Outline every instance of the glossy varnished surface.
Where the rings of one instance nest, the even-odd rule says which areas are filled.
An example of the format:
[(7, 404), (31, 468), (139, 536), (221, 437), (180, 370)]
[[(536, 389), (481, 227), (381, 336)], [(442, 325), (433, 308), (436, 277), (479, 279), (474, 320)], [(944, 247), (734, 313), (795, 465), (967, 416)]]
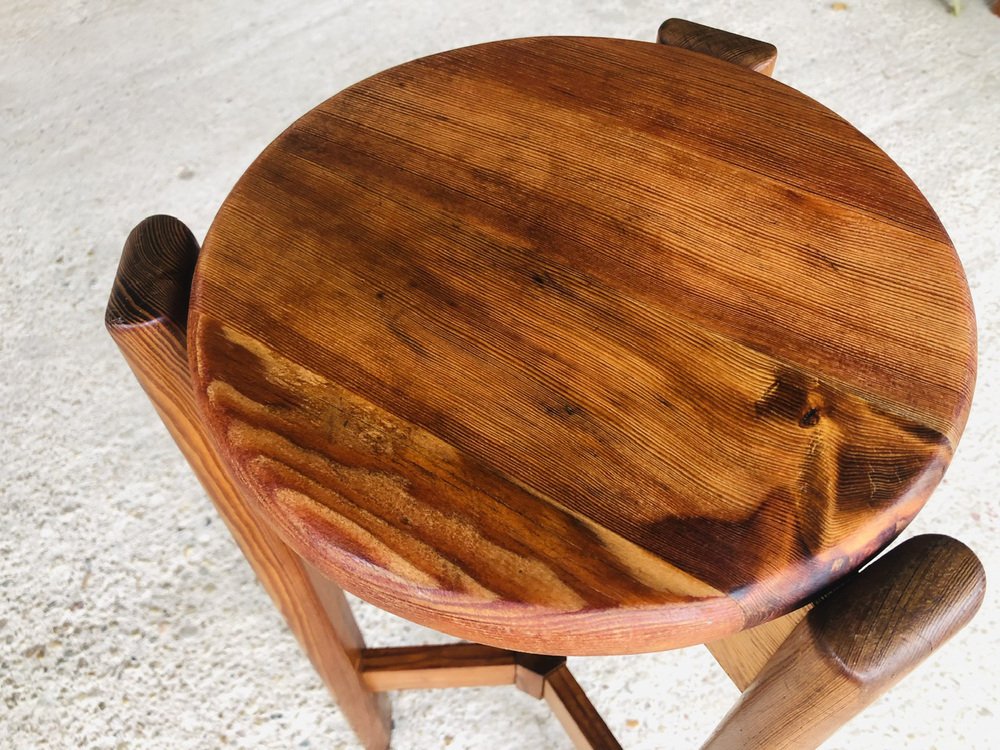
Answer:
[(912, 518), (942, 475), (964, 425), (974, 377), (974, 325), (962, 269), (936, 216), (900, 169), (853, 128), (810, 99), (763, 76), (685, 49), (616, 40), (548, 38), (496, 43), (433, 56), (387, 71), (346, 90), (303, 117), (263, 153), (226, 200), (206, 240), (197, 271), (189, 325), (193, 374), (204, 415), (233, 465), (290, 545), (342, 585), (392, 612), (474, 640), (522, 650), (572, 654), (653, 650), (711, 640), (783, 612), (866, 560)]

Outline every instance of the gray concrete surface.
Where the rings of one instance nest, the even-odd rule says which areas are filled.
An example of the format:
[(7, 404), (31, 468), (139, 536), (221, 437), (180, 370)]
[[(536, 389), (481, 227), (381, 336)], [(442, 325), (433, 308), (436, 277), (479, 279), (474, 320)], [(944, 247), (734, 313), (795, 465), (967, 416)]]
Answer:
[[(601, 0), (544, 2), (211, 2), (7, 1), (0, 6), (0, 634), (0, 748), (352, 748), (353, 739), (258, 586), (102, 329), (102, 312), (123, 240), (134, 222), (155, 211), (177, 214), (201, 237), (231, 185), (254, 156), (293, 118), (349, 83), (419, 55), (491, 39), (529, 35), (576, 34), (652, 39), (659, 21), (674, 14), (775, 42), (781, 54), (776, 75), (845, 115), (899, 162), (936, 206), (966, 265), (980, 320), (981, 368), (975, 407), (958, 455), (935, 497), (906, 534), (937, 531), (961, 537), (977, 551), (994, 577), (998, 569), (997, 453), (1000, 425), (1000, 275), (997, 244), (1000, 227), (1000, 21), (975, 0), (956, 19), (936, 0), (848, 0), (845, 11), (819, 0), (784, 2)], [(992, 591), (978, 619), (888, 696), (830, 741), (827, 748), (992, 748), (998, 745), (998, 605)], [(737, 695), (703, 649), (641, 657), (574, 660), (574, 667), (627, 748), (695, 748)], [(396, 701), (396, 748), (565, 748), (569, 745), (544, 707), (513, 689), (401, 694)], [(436, 637), (365, 606), (361, 616), (373, 643), (389, 645)]]

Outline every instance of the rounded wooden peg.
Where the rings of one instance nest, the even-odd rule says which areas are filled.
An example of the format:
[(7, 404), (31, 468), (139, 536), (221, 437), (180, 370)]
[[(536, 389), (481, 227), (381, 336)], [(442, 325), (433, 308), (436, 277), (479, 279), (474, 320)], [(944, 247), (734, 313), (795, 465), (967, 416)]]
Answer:
[(659, 28), (657, 41), (661, 44), (687, 49), (712, 56), (769, 76), (772, 75), (777, 57), (777, 48), (771, 44), (715, 28), (676, 18), (663, 22)]
[(170, 322), (183, 329), (186, 323), (191, 283), (199, 251), (199, 244), (188, 228), (178, 219), (165, 215), (154, 215), (143, 220), (132, 231), (126, 241), (105, 315), (106, 325), (109, 330), (156, 320)]

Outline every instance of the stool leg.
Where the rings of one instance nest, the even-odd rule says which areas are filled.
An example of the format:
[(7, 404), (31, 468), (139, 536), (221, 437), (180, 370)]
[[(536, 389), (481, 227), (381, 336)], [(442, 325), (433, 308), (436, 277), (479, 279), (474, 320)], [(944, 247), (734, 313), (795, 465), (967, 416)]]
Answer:
[(897, 682), (970, 620), (982, 603), (986, 577), (978, 558), (960, 542), (941, 535), (924, 535), (905, 541), (814, 605), (758, 673), (702, 750), (806, 750), (817, 746)]
[(777, 49), (771, 44), (681, 19), (673, 18), (663, 22), (658, 31), (658, 43), (690, 50), (712, 56), (769, 76), (772, 74), (777, 57)]
[(545, 676), (543, 696), (578, 750), (621, 750), (621, 746), (564, 663)]
[(367, 689), (361, 678), (359, 668), (363, 640), (342, 592), (329, 582), (315, 586), (304, 562), (282, 542), (256, 514), (227, 471), (199, 417), (190, 380), (186, 344), (186, 320), (191, 283), (199, 247), (189, 230), (177, 219), (159, 215), (142, 221), (128, 237), (106, 313), (106, 326), (170, 432), (206, 490), (262, 584), (278, 608), (364, 746), (369, 750), (388, 748), (391, 725), (388, 699)]
[(709, 651), (740, 691), (745, 690), (802, 619), (807, 615), (813, 605), (808, 604), (792, 612), (776, 619), (716, 641), (705, 644)]

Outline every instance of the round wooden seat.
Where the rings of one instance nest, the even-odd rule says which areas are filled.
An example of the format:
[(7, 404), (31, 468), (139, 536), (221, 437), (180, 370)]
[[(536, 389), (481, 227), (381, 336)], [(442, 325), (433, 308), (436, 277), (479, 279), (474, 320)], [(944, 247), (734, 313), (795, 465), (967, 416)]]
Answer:
[(232, 468), (290, 546), (344, 588), (409, 619), (479, 642), (530, 652), (576, 654), (642, 652), (705, 642), (782, 614), (872, 557), (912, 519), (941, 477), (964, 425), (974, 383), (975, 334), (968, 289), (957, 257), (934, 212), (902, 171), (872, 143), (828, 109), (770, 78), (682, 48), (609, 39), (533, 38), (461, 48), (399, 66), (352, 86), (305, 115), (265, 150), (230, 193), (206, 238), (195, 276), (188, 328), (192, 372), (203, 415)]

